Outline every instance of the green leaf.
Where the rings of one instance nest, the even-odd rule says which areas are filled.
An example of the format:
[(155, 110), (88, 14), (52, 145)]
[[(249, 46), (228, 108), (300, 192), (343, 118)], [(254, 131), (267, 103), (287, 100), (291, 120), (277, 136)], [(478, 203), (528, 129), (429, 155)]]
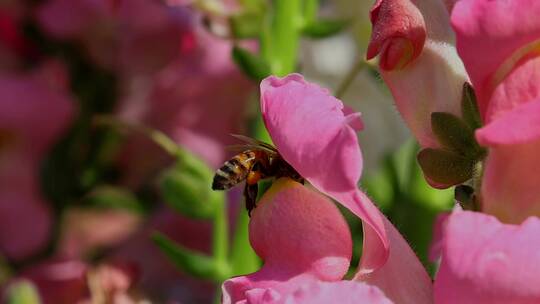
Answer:
[(417, 157), (419, 163), (427, 179), (437, 184), (436, 188), (447, 188), (454, 185), (460, 184), (472, 178), (474, 171), (474, 161), (450, 151), (428, 148), (427, 148), (420, 151)]
[(270, 67), (263, 59), (240, 47), (235, 46), (232, 51), (232, 55), (233, 59), (243, 72), (251, 78), (257, 81), (260, 81), (264, 78), (270, 75)]
[(206, 255), (184, 247), (181, 245), (174, 242), (161, 233), (155, 232), (152, 236), (152, 240), (169, 259), (181, 270), (195, 277), (214, 280), (220, 282), (230, 276), (226, 265), (218, 265), (212, 257)]
[(102, 208), (124, 209), (139, 213), (143, 211), (142, 205), (138, 200), (134, 194), (127, 189), (120, 187), (113, 186), (109, 185), (101, 185), (96, 188), (91, 192), (84, 199), (84, 204)]
[(6, 293), (7, 304), (39, 304), (41, 303), (39, 295), (35, 286), (29, 281), (25, 280), (21, 280), (11, 285), (8, 289)]
[(433, 112), (431, 115), (431, 122), (432, 130), (442, 146), (450, 150), (473, 159), (477, 158), (481, 150), (474, 137), (474, 134), (471, 128), (462, 120), (458, 117), (450, 113), (442, 112)]
[(334, 19), (323, 19), (321, 20), (317, 20), (313, 22), (306, 25), (303, 29), (303, 35), (312, 38), (316, 39), (325, 38), (336, 34), (340, 32), (348, 26), (350, 22), (348, 20)]
[(473, 87), (468, 83), (464, 83), (463, 87), (461, 105), (462, 112), (462, 116), (464, 120), (472, 130), (474, 130), (482, 126), (482, 124), (477, 102), (476, 96)]

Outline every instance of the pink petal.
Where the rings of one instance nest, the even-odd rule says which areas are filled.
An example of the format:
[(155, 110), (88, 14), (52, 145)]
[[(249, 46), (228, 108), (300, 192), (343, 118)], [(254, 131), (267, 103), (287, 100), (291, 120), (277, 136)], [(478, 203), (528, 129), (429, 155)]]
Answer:
[(435, 281), (435, 302), (440, 304), (451, 303), (475, 304), (480, 303), (501, 304), (505, 303), (522, 304), (540, 303), (540, 235), (540, 220), (535, 217), (529, 217), (521, 226), (501, 224), (495, 217), (473, 212), (460, 211), (454, 213), (449, 217), (446, 229), (443, 250), (443, 259)]
[(39, 163), (30, 159), (18, 150), (6, 150), (2, 151), (0, 146), (0, 252), (9, 258), (17, 261), (28, 258), (44, 249), (49, 239), (52, 225), (52, 216), (50, 208), (41, 196), (38, 177), (39, 169)]
[(0, 188), (0, 251), (2, 255), (17, 261), (30, 257), (42, 250), (46, 246), (50, 236), (52, 222), (50, 209), (37, 193), (37, 186), (17, 183), (19, 184), (3, 185)]
[(536, 42), (540, 36), (540, 19), (536, 16), (540, 15), (540, 2), (535, 0), (507, 1), (472, 0), (470, 1), (459, 1), (454, 7), (452, 14), (452, 25), (457, 35), (457, 48), (470, 76), (478, 97), (480, 111), (485, 117), (493, 90), (512, 68), (521, 57), (534, 50)]
[(302, 286), (286, 297), (284, 302), (288, 304), (324, 304), (329, 303), (352, 304), (390, 304), (393, 302), (386, 298), (382, 291), (375, 287), (362, 283), (351, 281), (341, 281), (337, 282), (313, 282)]
[(438, 214), (434, 222), (433, 235), (429, 250), (429, 260), (432, 262), (437, 262), (441, 256), (442, 249), (444, 237), (444, 233), (446, 224), (446, 221), (450, 214), (449, 212), (445, 212)]
[(440, 43), (428, 40), (421, 54), (417, 59), (402, 70), (392, 71), (381, 71), (381, 75), (392, 93), (396, 106), (407, 125), (422, 147), (440, 147), (431, 129), (431, 112), (446, 112), (461, 116), (461, 102), (463, 84), (468, 80), (463, 66), (452, 44)]
[(0, 77), (0, 120), (0, 130), (10, 133), (15, 137), (14, 143), (18, 145), (22, 153), (35, 156), (41, 158), (60, 137), (72, 120), (74, 112), (73, 102), (67, 92), (56, 90), (52, 88), (45, 82), (26, 75), (22, 76), (16, 75), (9, 76), (5, 75)]
[[(520, 143), (497, 146), (491, 149), (488, 158), (486, 159), (481, 192), (482, 196), (482, 210), (487, 213), (494, 215), (503, 222), (519, 224), (528, 217), (533, 215), (540, 216), (540, 173), (540, 153), (540, 138), (536, 140), (524, 143)], [(519, 130), (520, 123), (511, 124), (512, 128), (506, 125), (506, 129), (512, 129), (515, 124)]]
[(513, 69), (495, 89), (492, 95), (485, 117), (485, 122), (489, 123), (495, 120), (509, 112), (519, 105), (533, 101), (540, 97), (540, 58), (536, 54), (526, 57), (516, 64)]
[[(382, 290), (388, 298), (396, 303), (405, 304), (427, 304), (432, 303), (432, 284), (431, 279), (407, 242), (385, 216), (381, 215), (384, 221), (388, 242), (390, 246), (388, 259), (381, 267), (371, 271), (364, 266), (365, 259), (370, 259), (373, 254), (373, 250), (377, 245), (377, 236), (369, 226), (363, 224), (364, 230), (364, 245), (359, 269), (354, 279), (360, 281), (376, 286)], [(364, 197), (365, 200), (369, 201), (368, 197)]]
[(367, 59), (373, 58), (379, 54), (381, 54), (380, 64), (382, 69), (387, 70), (399, 69), (407, 64), (417, 58), (422, 50), (426, 36), (426, 31), (423, 17), (417, 7), (410, 0), (378, 0), (372, 8), (370, 12), (370, 18), (373, 25), (373, 30), (367, 53)]
[[(430, 286), (425, 284), (429, 279), (422, 266), (399, 233), (366, 196), (356, 187), (360, 176), (362, 160), (360, 150), (355, 132), (347, 122), (341, 101), (329, 95), (328, 91), (316, 85), (305, 82), (301, 75), (293, 74), (283, 78), (269, 77), (261, 82), (261, 107), (264, 120), (272, 139), (283, 158), (290, 164), (317, 189), (335, 199), (364, 221), (364, 241), (363, 254), (359, 271), (364, 277), (384, 266), (394, 272), (392, 277), (386, 277), (383, 281), (384, 274), (383, 270), (377, 275), (381, 283), (390, 288), (392, 280), (400, 281), (400, 275), (420, 275), (410, 282), (417, 287), (414, 291), (425, 290), (420, 296), (422, 300), (424, 294), (429, 294)], [(394, 290), (396, 297), (401, 292), (406, 290)], [(402, 267), (411, 267), (405, 272)], [(387, 290), (382, 288), (387, 295)]]
[[(350, 232), (347, 224), (337, 207), (327, 198), (319, 193), (287, 178), (283, 178), (276, 181), (259, 202), (257, 208), (253, 211), (250, 223), (250, 241), (255, 251), (264, 261), (264, 265), (258, 272), (245, 276), (233, 278), (223, 282), (223, 303), (236, 303), (250, 297), (252, 301), (257, 298), (282, 296), (295, 289), (304, 283), (316, 280), (331, 281), (338, 281), (345, 275), (348, 269), (352, 252), (352, 242)], [(272, 288), (271, 292), (263, 291)]]
[(355, 189), (361, 174), (362, 162), (360, 149), (355, 131), (348, 125), (344, 114), (342, 102), (329, 94), (328, 90), (307, 82), (298, 74), (292, 74), (283, 78), (269, 77), (261, 82), (261, 109), (266, 126), (281, 155), (302, 175), (318, 188), (333, 191), (346, 191)]
[(540, 98), (534, 101), (516, 106), (512, 111), (505, 113), (487, 125), (476, 131), (476, 138), (481, 145), (489, 147), (498, 147), (502, 146), (523, 144), (534, 141), (540, 138)]
[(76, 36), (81, 36), (95, 24), (102, 21), (108, 10), (107, 1), (79, 0), (75, 1), (71, 0), (52, 0), (41, 6), (36, 12), (37, 20), (41, 28), (50, 35), (58, 39), (65, 39), (76, 38)]
[(138, 227), (141, 221), (141, 217), (137, 214), (133, 212), (117, 209), (119, 210), (110, 209), (106, 210), (75, 208), (71, 208), (64, 211), (62, 222), (62, 232), (59, 241), (59, 246), (58, 251), (64, 256), (72, 257), (76, 258), (83, 257), (93, 250), (104, 248), (115, 245), (127, 239)]

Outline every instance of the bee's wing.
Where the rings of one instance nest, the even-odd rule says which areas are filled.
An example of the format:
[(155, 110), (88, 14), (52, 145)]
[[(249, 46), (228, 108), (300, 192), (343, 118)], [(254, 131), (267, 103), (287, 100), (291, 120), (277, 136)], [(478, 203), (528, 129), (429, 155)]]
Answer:
[(229, 134), (237, 139), (238, 139), (247, 143), (247, 146), (251, 146), (253, 148), (263, 149), (271, 152), (276, 153), (278, 152), (276, 148), (273, 146), (269, 144), (253, 138), (248, 137), (243, 135), (235, 134)]
[(275, 149), (271, 149), (260, 145), (254, 144), (235, 144), (237, 145), (232, 145), (226, 146), (226, 150), (231, 151), (240, 152), (248, 150), (263, 150), (269, 153), (273, 154), (277, 154), (277, 152)]

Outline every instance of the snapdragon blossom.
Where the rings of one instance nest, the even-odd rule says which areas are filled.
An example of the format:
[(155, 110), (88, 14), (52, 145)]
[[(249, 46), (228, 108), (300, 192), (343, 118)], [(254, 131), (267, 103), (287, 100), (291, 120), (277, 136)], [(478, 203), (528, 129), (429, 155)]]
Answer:
[[(418, 56), (409, 58), (406, 65), (389, 69), (381, 62), (381, 72), (393, 95), (399, 110), (421, 145), (425, 147), (440, 147), (428, 121), (432, 112), (446, 112), (461, 117), (459, 93), (464, 82), (470, 80), (476, 93), (482, 126), (475, 131), (476, 141), (487, 149), (487, 157), (480, 160), (483, 164), (475, 174), (475, 189), (480, 211), (493, 215), (455, 210), (441, 223), (434, 254), (442, 252), (441, 267), (436, 277), (434, 293), (436, 303), (538, 303), (540, 299), (537, 265), (540, 261), (538, 242), (536, 238), (540, 212), (539, 171), (540, 114), (538, 66), (538, 43), (540, 36), (539, 3), (535, 1), (490, 1), (486, 0), (432, 1), (382, 0), (376, 3), (374, 9), (383, 4), (391, 8), (380, 21), (393, 19), (385, 24), (395, 28), (384, 36), (390, 40), (402, 37), (401, 33), (408, 28), (397, 20), (411, 16), (424, 20), (428, 39), (433, 36), (434, 45), (445, 46), (436, 50), (426, 43)], [(450, 64), (431, 65), (423, 58), (434, 55)], [(374, 23), (373, 44), (379, 39), (375, 30), (386, 25)], [(441, 39), (441, 35), (429, 35), (440, 31), (449, 33), (450, 40)], [(464, 66), (457, 74), (454, 66)], [(423, 99), (427, 94), (435, 98), (427, 100)], [(433, 80), (422, 85), (427, 77)], [(447, 75), (446, 79), (433, 75)], [(418, 20), (407, 24), (420, 24)], [(410, 86), (416, 82), (420, 86)]]
[[(431, 282), (423, 267), (401, 235), (373, 204), (366, 195), (356, 187), (361, 174), (362, 162), (360, 149), (355, 131), (362, 127), (360, 116), (344, 107), (341, 101), (331, 96), (327, 90), (305, 81), (298, 73), (283, 78), (269, 77), (261, 82), (261, 109), (265, 124), (273, 141), (281, 156), (318, 191), (334, 199), (360, 218), (364, 224), (364, 236), (363, 253), (357, 273), (354, 279), (377, 287), (391, 300), (400, 303), (431, 303)], [(279, 192), (279, 180), (255, 209), (250, 225), (251, 244), (266, 263), (259, 272), (243, 277), (234, 278), (224, 283), (224, 303), (259, 303), (249, 297), (258, 290), (260, 302), (267, 296), (278, 301), (301, 286), (315, 280), (340, 282), (347, 269), (341, 261), (338, 271), (322, 260), (333, 257), (344, 257), (344, 252), (334, 250), (344, 250), (347, 243), (343, 241), (337, 246), (332, 240), (345, 232), (331, 236), (332, 231), (338, 231), (330, 225), (337, 225), (340, 216), (335, 215), (333, 220), (321, 220), (319, 212), (306, 213), (274, 207), (276, 214), (290, 217), (289, 221), (298, 221), (300, 227), (307, 225), (321, 225), (325, 233), (320, 232), (313, 236), (312, 232), (302, 230), (307, 240), (312, 241), (307, 248), (324, 245), (327, 251), (307, 250), (315, 254), (304, 260), (293, 260), (292, 265), (280, 262), (307, 249), (299, 246), (296, 252), (265, 243), (260, 243), (256, 240), (261, 234), (256, 229), (266, 217), (257, 215), (267, 209), (266, 205), (277, 205), (280, 200), (289, 202), (281, 206), (300, 204), (301, 200), (315, 203), (328, 199), (318, 198), (321, 194), (311, 194), (301, 186), (294, 187), (301, 193), (296, 195)], [(293, 242), (295, 238), (302, 238), (302, 234), (296, 234), (293, 228), (282, 235), (284, 241)], [(281, 260), (261, 253), (260, 246), (271, 246), (272, 250), (278, 252)], [(279, 225), (265, 225), (264, 233), (272, 235)]]

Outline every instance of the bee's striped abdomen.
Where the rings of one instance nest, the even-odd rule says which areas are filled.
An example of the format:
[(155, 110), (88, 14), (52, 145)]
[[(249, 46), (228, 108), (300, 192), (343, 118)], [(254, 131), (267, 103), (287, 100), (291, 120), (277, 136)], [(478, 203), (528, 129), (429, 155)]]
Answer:
[(224, 163), (222, 167), (217, 170), (213, 180), (212, 189), (215, 190), (224, 190), (228, 189), (245, 180), (253, 163), (256, 159), (256, 152), (249, 150), (236, 155), (231, 159)]

